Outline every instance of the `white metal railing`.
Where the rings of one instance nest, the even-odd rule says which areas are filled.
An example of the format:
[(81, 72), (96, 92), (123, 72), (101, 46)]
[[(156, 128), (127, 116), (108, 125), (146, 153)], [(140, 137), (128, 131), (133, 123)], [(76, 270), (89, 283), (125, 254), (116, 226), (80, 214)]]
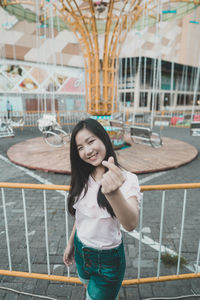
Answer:
[[(27, 111), (21, 112), (13, 111), (10, 119), (14, 121), (17, 118), (23, 118), (24, 120), (24, 126), (31, 127), (38, 126), (38, 120), (42, 118), (43, 118), (44, 115), (53, 115), (55, 114), (50, 111), (46, 111), (48, 112), (42, 111)], [(79, 121), (84, 118), (89, 117), (89, 114), (85, 111), (58, 111), (54, 113), (56, 114), (56, 120), (62, 125), (74, 125)], [(7, 116), (6, 112), (0, 112), (0, 119), (5, 120), (7, 120)], [(16, 126), (17, 128), (17, 123)]]
[[(56, 242), (62, 245), (63, 252), (68, 240), (69, 230), (69, 217), (67, 213), (67, 192), (70, 186), (50, 185), (32, 184), (0, 183), (1, 192), (0, 201), (0, 226), (1, 244), (0, 249), (6, 248), (7, 254), (7, 263), (5, 263), (5, 258), (0, 262), (1, 266), (0, 274), (5, 275), (37, 278), (80, 283), (74, 272), (70, 278), (70, 269), (66, 270), (68, 277), (54, 275), (53, 265), (51, 262), (51, 257), (59, 252), (59, 245), (52, 251), (52, 243)], [(129, 234), (134, 237), (133, 242), (137, 248), (135, 260), (138, 260), (137, 268), (130, 277), (134, 278), (124, 280), (123, 285), (150, 282), (191, 278), (200, 277), (200, 240), (194, 236), (192, 241), (193, 247), (193, 257), (190, 252), (187, 257), (188, 261), (184, 268), (184, 273), (181, 264), (182, 253), (187, 256), (187, 251), (182, 246), (188, 242), (184, 238), (184, 233), (185, 225), (189, 222), (190, 228), (195, 229), (199, 224), (198, 218), (187, 219), (191, 214), (190, 210), (195, 206), (198, 207), (199, 203), (199, 196), (200, 183), (192, 183), (188, 184), (180, 184), (149, 186), (142, 186), (141, 189), (144, 193), (140, 206), (140, 221), (137, 229)], [(149, 247), (155, 252), (157, 259), (157, 267), (152, 267), (152, 277), (145, 277), (142, 275), (143, 267), (143, 248)], [(162, 256), (164, 252), (177, 257), (176, 271), (169, 269), (172, 273), (163, 275), (163, 265)], [(35, 271), (33, 256), (40, 250), (46, 257), (46, 262), (44, 263), (46, 270), (46, 274)], [(23, 254), (27, 259), (27, 266), (24, 260), (22, 267), (18, 266), (16, 271), (12, 269), (14, 264), (16, 269), (15, 256), (12, 254), (17, 252), (17, 246), (12, 241), (16, 239), (23, 246), (21, 250)], [(171, 244), (172, 241), (165, 237), (166, 227), (172, 231), (173, 226), (177, 225), (181, 227), (175, 231), (179, 238), (176, 249), (172, 249)], [(174, 213), (174, 209), (171, 204), (176, 205), (176, 210), (174, 222), (170, 219), (170, 224), (166, 223), (165, 214), (170, 211)], [(154, 240), (145, 233), (145, 228), (148, 225), (153, 234)], [(31, 238), (34, 231), (37, 232), (38, 237)], [(152, 201), (156, 201), (156, 205), (153, 204), (153, 209), (148, 209), (152, 205)], [(186, 237), (191, 245), (191, 235)], [(43, 244), (39, 247), (37, 244), (38, 240)], [(171, 193), (166, 200), (166, 192)], [(60, 254), (60, 264), (62, 264), (62, 254)], [(22, 219), (24, 229), (22, 234)], [(166, 202), (170, 202), (167, 207)], [(190, 207), (189, 202), (193, 202)]]
[[(160, 122), (163, 118), (168, 117), (169, 121), (167, 126), (177, 126), (188, 127), (191, 121), (192, 117), (194, 121), (200, 121), (200, 111), (198, 110), (195, 111), (193, 117), (192, 116), (192, 111), (187, 110), (181, 111), (182, 110), (176, 111), (172, 111), (166, 110), (168, 111), (156, 111), (154, 116), (158, 121), (160, 115)], [(23, 118), (23, 126), (31, 127), (38, 126), (38, 119), (42, 118), (44, 114), (54, 114), (50, 111), (27, 111), (21, 112), (13, 111), (11, 117), (16, 124), (17, 128), (17, 122), (19, 123), (18, 127), (22, 125), (16, 120)], [(80, 120), (90, 116), (86, 111), (69, 111), (61, 110), (55, 112), (57, 122), (61, 125), (74, 125)], [(125, 120), (128, 124), (149, 125), (151, 121), (151, 111), (139, 112), (134, 112), (133, 108), (124, 108), (122, 107), (120, 111), (125, 111)], [(7, 120), (7, 116), (6, 112), (0, 112), (0, 120)], [(123, 114), (118, 112), (118, 113), (113, 114), (113, 118), (118, 118), (117, 114), (118, 115)]]

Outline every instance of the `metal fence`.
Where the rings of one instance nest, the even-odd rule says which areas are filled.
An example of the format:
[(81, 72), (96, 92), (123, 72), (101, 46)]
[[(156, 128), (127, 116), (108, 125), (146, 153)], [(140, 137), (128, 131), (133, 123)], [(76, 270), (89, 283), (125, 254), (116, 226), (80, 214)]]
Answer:
[[(86, 111), (69, 111), (61, 110), (54, 113), (51, 111), (30, 111), (18, 112), (16, 111), (12, 112), (11, 120), (13, 120), (14, 127), (17, 127), (17, 120), (24, 118), (24, 127), (38, 127), (38, 120), (43, 117), (44, 114), (55, 114), (57, 120), (62, 126), (67, 125), (74, 125), (80, 120), (90, 116)], [(192, 111), (160, 111), (156, 111), (154, 115), (154, 125), (159, 126), (184, 127), (190, 127), (191, 120), (200, 122), (200, 111), (196, 111), (192, 116)], [(150, 126), (151, 122), (151, 110), (143, 113), (135, 113), (132, 111), (127, 110), (127, 112), (115, 113), (110, 117), (120, 119), (130, 125), (134, 124), (137, 125)], [(6, 120), (7, 118), (5, 112), (0, 112), (0, 120)]]
[[(81, 283), (77, 276), (76, 268), (67, 269), (62, 262), (63, 251), (67, 243), (71, 223), (67, 211), (67, 197), (69, 186), (34, 184), (6, 183), (0, 182), (1, 191), (0, 214), (1, 255), (0, 260), (1, 269), (0, 275), (44, 279), (72, 283)], [(190, 183), (186, 184), (178, 184), (147, 186), (142, 186), (143, 196), (140, 209), (140, 219), (138, 228), (129, 234), (133, 237), (134, 253), (132, 272), (125, 276), (123, 285), (129, 285), (172, 280), (177, 280), (200, 277), (200, 268), (199, 264), (200, 256), (199, 221), (198, 212), (200, 183)], [(153, 258), (151, 272), (146, 276), (144, 262), (147, 258), (147, 252)], [(171, 268), (166, 267), (163, 260), (167, 255), (171, 258), (177, 259), (175, 265)], [(131, 255), (131, 245), (128, 253)], [(149, 236), (150, 232), (153, 239)]]
[[(48, 112), (42, 111), (28, 111), (20, 112), (14, 111), (11, 116), (11, 120), (15, 121), (15, 123), (14, 127), (18, 127), (17, 124), (17, 119), (23, 118), (24, 120), (24, 126), (27, 127), (37, 127), (38, 125), (38, 120), (43, 117), (44, 114), (56, 115), (56, 118), (58, 122), (62, 125), (74, 125), (80, 120), (85, 118), (89, 116), (88, 112), (82, 111), (56, 111), (55, 113), (51, 111), (46, 111)], [(0, 119), (5, 120), (7, 120), (7, 118), (3, 112), (0, 112)]]

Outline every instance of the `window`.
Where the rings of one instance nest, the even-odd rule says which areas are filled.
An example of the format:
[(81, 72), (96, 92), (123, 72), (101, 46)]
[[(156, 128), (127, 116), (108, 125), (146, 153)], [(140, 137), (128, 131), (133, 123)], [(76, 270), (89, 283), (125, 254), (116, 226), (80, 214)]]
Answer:
[(193, 95), (179, 94), (178, 93), (177, 100), (177, 105), (184, 106), (189, 105), (193, 105), (193, 100), (194, 96)]
[(139, 105), (141, 107), (147, 107), (148, 99), (148, 92), (140, 92), (140, 96)]
[(154, 101), (154, 108), (156, 110), (160, 110), (160, 99), (161, 95), (157, 93), (153, 94), (152, 92), (151, 95), (150, 110), (152, 110), (153, 108), (153, 99)]
[(170, 93), (165, 93), (164, 96), (164, 106), (170, 106), (170, 102), (173, 102), (171, 101), (170, 101), (172, 96), (173, 95), (168, 94)]
[(132, 92), (129, 92), (125, 93), (121, 93), (120, 96), (120, 101), (123, 102), (129, 103), (128, 104), (129, 106), (133, 105), (134, 101), (134, 93)]

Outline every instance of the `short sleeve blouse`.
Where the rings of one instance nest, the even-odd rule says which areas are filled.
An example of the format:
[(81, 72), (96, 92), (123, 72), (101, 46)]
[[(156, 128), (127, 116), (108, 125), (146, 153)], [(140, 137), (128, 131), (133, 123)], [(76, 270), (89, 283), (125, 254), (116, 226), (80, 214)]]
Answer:
[[(97, 202), (97, 194), (100, 187), (100, 183), (96, 182), (90, 175), (88, 183), (88, 188), (87, 192), (83, 198), (84, 192), (82, 192), (79, 198), (73, 207), (76, 211), (75, 216), (76, 228), (78, 237), (83, 243), (89, 247), (100, 249), (110, 249), (118, 246), (121, 242), (121, 237), (120, 226), (119, 222), (117, 218), (112, 218), (106, 209), (100, 208)], [(136, 196), (139, 205), (141, 196), (139, 184), (138, 179), (136, 175), (127, 171), (122, 171), (125, 178), (125, 182), (123, 184), (120, 189), (125, 199), (127, 199), (132, 196)]]

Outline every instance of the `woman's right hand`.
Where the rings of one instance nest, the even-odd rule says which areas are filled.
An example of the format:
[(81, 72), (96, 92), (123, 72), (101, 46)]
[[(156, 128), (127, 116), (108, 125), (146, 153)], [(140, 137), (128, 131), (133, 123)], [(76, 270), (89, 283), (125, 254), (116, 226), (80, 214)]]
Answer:
[(69, 242), (64, 252), (63, 259), (65, 265), (68, 266), (72, 265), (74, 262), (74, 244)]

